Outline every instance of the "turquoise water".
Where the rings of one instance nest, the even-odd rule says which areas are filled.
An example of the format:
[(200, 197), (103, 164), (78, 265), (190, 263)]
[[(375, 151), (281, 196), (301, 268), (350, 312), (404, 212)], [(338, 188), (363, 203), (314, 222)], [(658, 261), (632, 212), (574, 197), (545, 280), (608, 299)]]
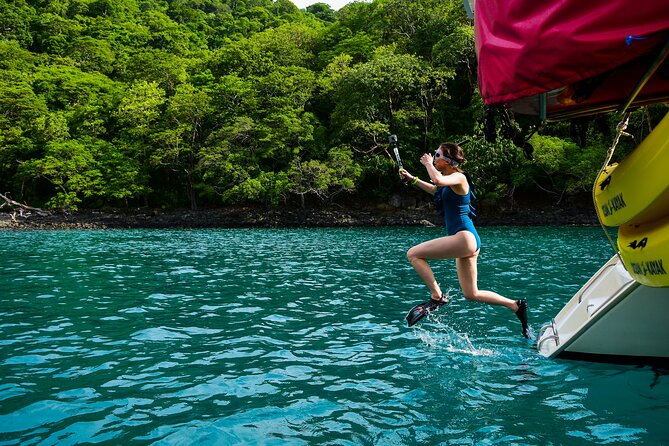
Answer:
[[(408, 308), (430, 296), (406, 261), (405, 252), (412, 244), (443, 234), (439, 228), (376, 228), (370, 229), (0, 231), (0, 445), (65, 445), (82, 443), (184, 445), (198, 444), (461, 445), (517, 444), (538, 445), (619, 444), (659, 445), (669, 443), (669, 374), (655, 368), (544, 359), (534, 351), (533, 344), (520, 336), (520, 324), (508, 310), (464, 301), (457, 288), (453, 261), (434, 263), (442, 288), (451, 290), (452, 302), (429, 320), (409, 330), (403, 322)], [(612, 252), (599, 228), (480, 228), (484, 244), (479, 263), (479, 285), (515, 298), (527, 297), (535, 331), (550, 319)]]

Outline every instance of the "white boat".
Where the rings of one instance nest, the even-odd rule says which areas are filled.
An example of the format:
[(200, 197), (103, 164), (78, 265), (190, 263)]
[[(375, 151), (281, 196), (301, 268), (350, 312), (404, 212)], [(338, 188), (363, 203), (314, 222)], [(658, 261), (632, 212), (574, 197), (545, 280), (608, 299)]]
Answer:
[(540, 329), (537, 338), (537, 349), (543, 356), (611, 362), (642, 363), (663, 363), (669, 361), (669, 289), (645, 286), (633, 279), (623, 265), (617, 254), (599, 270), (571, 299), (554, 318)]
[[(594, 186), (593, 197), (600, 221), (610, 223), (612, 214), (621, 214), (615, 222), (618, 227), (617, 252), (571, 299), (553, 319), (538, 331), (537, 349), (543, 356), (586, 359), (611, 362), (658, 363), (669, 363), (669, 251), (669, 207), (666, 202), (664, 191), (669, 189), (669, 177), (664, 171), (666, 163), (657, 159), (669, 155), (669, 113), (647, 138), (618, 165), (604, 167)], [(620, 197), (615, 213), (611, 205), (612, 196)], [(648, 168), (647, 162), (661, 165), (657, 173)]]
[(568, 119), (595, 116), (616, 110), (623, 119), (592, 191), (598, 217), (605, 231), (618, 230), (616, 255), (595, 274), (537, 334), (537, 349), (543, 356), (612, 361), (669, 363), (669, 176), (665, 173), (669, 160), (669, 116), (629, 155), (617, 165), (609, 164), (615, 147), (625, 128), (629, 111), (650, 104), (669, 103), (669, 79), (665, 74), (669, 66), (669, 17), (666, 13), (666, 0), (647, 0), (641, 9), (631, 0), (593, 0), (589, 2), (537, 2), (533, 0), (464, 0), (466, 9), (474, 19), (479, 91), (484, 103), (491, 109), (538, 116), (543, 121), (562, 121)]
[[(669, 177), (664, 171), (667, 163), (658, 159), (669, 156), (669, 113), (661, 124), (629, 155), (619, 165), (607, 166), (596, 181), (593, 194), (600, 222), (618, 226), (618, 253), (608, 262), (581, 288), (552, 320), (541, 328), (538, 334), (537, 349), (544, 356), (641, 363), (669, 363), (669, 251), (669, 207), (665, 199), (665, 190), (669, 190)], [(613, 196), (620, 197), (615, 212), (610, 204)], [(655, 164), (660, 170), (654, 173), (647, 163)], [(642, 167), (638, 160), (644, 160)]]

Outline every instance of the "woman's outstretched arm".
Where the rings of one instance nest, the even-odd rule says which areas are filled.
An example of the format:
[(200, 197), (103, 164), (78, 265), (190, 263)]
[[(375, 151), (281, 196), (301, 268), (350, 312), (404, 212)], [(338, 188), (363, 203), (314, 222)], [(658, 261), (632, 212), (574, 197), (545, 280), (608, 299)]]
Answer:
[(434, 195), (437, 189), (435, 185), (429, 182), (421, 180), (418, 177), (411, 174), (407, 171), (402, 168), (399, 173), (401, 178), (408, 181), (412, 185), (432, 195)]

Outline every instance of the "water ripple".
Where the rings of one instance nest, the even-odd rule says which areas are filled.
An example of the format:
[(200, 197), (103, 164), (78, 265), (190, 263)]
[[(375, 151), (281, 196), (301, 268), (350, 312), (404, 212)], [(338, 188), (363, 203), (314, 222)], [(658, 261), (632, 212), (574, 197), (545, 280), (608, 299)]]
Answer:
[[(505, 310), (463, 301), (452, 262), (435, 262), (435, 271), (452, 302), (414, 328), (406, 329), (403, 316), (412, 305), (426, 299), (428, 294), (406, 260), (405, 251), (411, 245), (442, 234), (440, 229), (365, 229), (0, 232), (0, 243), (13, 247), (12, 256), (0, 259), (0, 398), (0, 444), (200, 444), (410, 445), (427, 444), (652, 444), (668, 438), (669, 388), (664, 370), (550, 360), (540, 357), (520, 335), (518, 321)], [(528, 297), (533, 325), (550, 319), (609, 254), (600, 234), (593, 228), (481, 228), (484, 246), (479, 265), (480, 285), (513, 297)]]

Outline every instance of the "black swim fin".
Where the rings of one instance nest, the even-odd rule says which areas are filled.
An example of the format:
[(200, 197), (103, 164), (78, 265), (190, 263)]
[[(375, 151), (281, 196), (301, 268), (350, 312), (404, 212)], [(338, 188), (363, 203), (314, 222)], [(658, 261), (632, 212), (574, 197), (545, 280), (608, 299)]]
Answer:
[(527, 313), (527, 304), (525, 299), (521, 299), (516, 301), (518, 305), (518, 309), (515, 314), (521, 322), (522, 326), (522, 333), (525, 338), (529, 338), (529, 327)]
[(430, 299), (430, 300), (417, 305), (410, 310), (406, 317), (407, 322), (409, 327), (413, 326), (420, 320), (443, 305), (447, 303), (447, 301)]

